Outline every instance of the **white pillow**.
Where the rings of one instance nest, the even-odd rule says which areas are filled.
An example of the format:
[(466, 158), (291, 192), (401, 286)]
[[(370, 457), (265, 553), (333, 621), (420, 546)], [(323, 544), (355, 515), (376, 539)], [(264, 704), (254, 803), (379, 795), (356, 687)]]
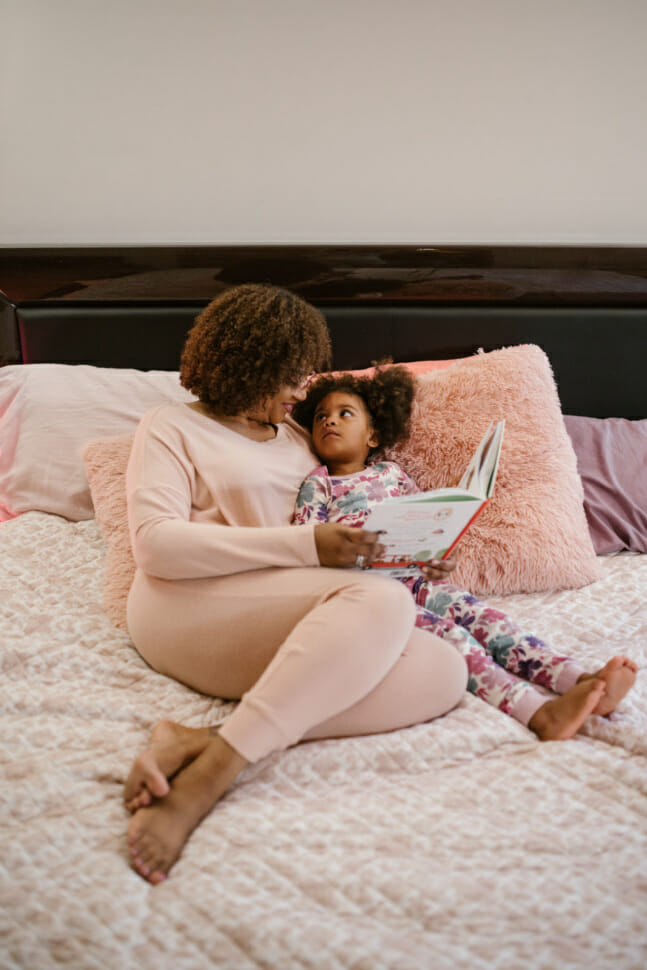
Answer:
[(34, 364), (0, 367), (0, 522), (26, 511), (41, 511), (57, 514), (73, 521), (92, 518), (94, 513), (81, 454), (84, 447), (92, 439), (133, 431), (146, 411), (160, 403), (195, 400), (194, 396), (181, 386), (177, 372), (103, 368), (86, 365)]

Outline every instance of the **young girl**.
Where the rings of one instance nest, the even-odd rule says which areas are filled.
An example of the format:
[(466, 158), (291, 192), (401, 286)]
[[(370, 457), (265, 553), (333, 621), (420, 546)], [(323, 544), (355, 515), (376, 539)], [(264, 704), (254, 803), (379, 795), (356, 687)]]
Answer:
[[(522, 632), (510, 618), (442, 579), (426, 578), (438, 574), (434, 560), (424, 574), (401, 580), (411, 591), (417, 606), (416, 624), (452, 642), (465, 657), (469, 672), (468, 690), (528, 726), (542, 741), (571, 738), (590, 714), (608, 715), (632, 686), (638, 667), (625, 656), (616, 656), (594, 674), (587, 673), (572, 659), (554, 654), (539, 637)], [(376, 454), (407, 436), (414, 393), (414, 380), (405, 367), (377, 368), (373, 377), (358, 377), (348, 374), (320, 378), (311, 385), (306, 399), (295, 406), (292, 416), (312, 433), (313, 445), (322, 463), (303, 482), (296, 502), (295, 523), (338, 521), (361, 528), (371, 508), (387, 498), (420, 491), (411, 478), (395, 463), (375, 460)], [(551, 700), (527, 681), (549, 689), (560, 697)], [(448, 573), (456, 565), (451, 561), (445, 565)]]

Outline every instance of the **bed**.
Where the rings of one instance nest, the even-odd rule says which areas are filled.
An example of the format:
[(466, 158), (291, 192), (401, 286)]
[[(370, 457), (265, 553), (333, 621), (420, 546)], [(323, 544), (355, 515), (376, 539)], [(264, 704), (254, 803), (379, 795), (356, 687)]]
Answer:
[[(0, 965), (9, 968), (312, 968), (330, 970), (592, 967), (637, 970), (647, 963), (647, 395), (643, 374), (647, 348), (647, 263), (643, 249), (389, 247), (213, 247), (206, 249), (5, 251), (2, 272), (0, 403), (0, 581), (2, 808)], [(336, 368), (360, 368), (384, 356), (421, 365), (417, 442), (402, 457), (423, 478), (434, 463), (420, 442), (443, 449), (439, 402), (453, 401), (455, 437), (486, 396), (517, 417), (525, 410), (528, 444), (545, 480), (528, 499), (527, 464), (501, 463), (502, 492), (517, 510), (501, 527), (507, 538), (492, 560), (524, 554), (516, 573), (482, 568), (501, 509), (475, 535), (463, 569), (494, 603), (593, 669), (618, 652), (638, 663), (637, 684), (610, 718), (591, 717), (574, 740), (547, 743), (468, 693), (446, 718), (387, 734), (302, 744), (248, 768), (193, 836), (165, 884), (152, 888), (129, 867), (122, 788), (130, 764), (162, 716), (196, 727), (222, 721), (233, 705), (199, 694), (148, 669), (119, 621), (128, 574), (119, 532), (119, 476), (137, 415), (157, 401), (183, 396), (176, 376), (179, 348), (195, 312), (223, 288), (247, 279), (288, 285), (322, 307), (332, 327)], [(526, 501), (537, 502), (542, 543), (527, 533)], [(114, 462), (106, 472), (104, 443), (91, 459), (95, 441), (112, 443)], [(122, 590), (106, 592), (109, 573)]]

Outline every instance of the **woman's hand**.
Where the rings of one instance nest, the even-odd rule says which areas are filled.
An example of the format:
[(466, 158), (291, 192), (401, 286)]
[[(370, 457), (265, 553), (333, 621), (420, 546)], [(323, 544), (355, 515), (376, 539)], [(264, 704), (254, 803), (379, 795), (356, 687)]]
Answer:
[(457, 566), (457, 553), (455, 549), (451, 558), (444, 560), (430, 560), (429, 563), (420, 569), (425, 580), (430, 581), (438, 581), (448, 579), (450, 574)]
[(336, 523), (317, 524), (314, 530), (316, 546), (320, 565), (331, 567), (353, 567), (367, 564), (384, 552), (384, 548), (379, 542), (379, 533), (364, 530)]

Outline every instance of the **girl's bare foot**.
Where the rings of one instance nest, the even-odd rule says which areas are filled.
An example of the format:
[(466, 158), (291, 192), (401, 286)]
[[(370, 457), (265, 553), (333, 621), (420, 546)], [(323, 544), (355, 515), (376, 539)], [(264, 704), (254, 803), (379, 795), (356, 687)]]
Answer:
[(132, 812), (150, 805), (154, 798), (161, 798), (167, 795), (169, 791), (168, 781), (182, 768), (199, 755), (206, 746), (209, 739), (209, 728), (194, 729), (169, 721), (162, 721), (153, 730), (147, 749), (135, 759), (124, 788), (124, 799), (127, 809)]
[(600, 701), (606, 690), (605, 681), (593, 678), (588, 678), (577, 683), (563, 695), (542, 705), (531, 719), (528, 726), (542, 740), (561, 740), (573, 737)]
[(136, 811), (129, 825), (128, 842), (132, 864), (136, 871), (154, 885), (165, 880), (170, 869), (178, 858), (192, 831), (213, 807), (248, 762), (218, 735), (210, 738), (200, 754), (176, 776), (163, 800)]
[(625, 656), (620, 655), (612, 657), (603, 668), (592, 674), (584, 674), (578, 679), (579, 684), (587, 679), (594, 678), (605, 681), (606, 691), (593, 712), (600, 716), (605, 716), (613, 712), (618, 704), (634, 684), (638, 667), (636, 663)]

